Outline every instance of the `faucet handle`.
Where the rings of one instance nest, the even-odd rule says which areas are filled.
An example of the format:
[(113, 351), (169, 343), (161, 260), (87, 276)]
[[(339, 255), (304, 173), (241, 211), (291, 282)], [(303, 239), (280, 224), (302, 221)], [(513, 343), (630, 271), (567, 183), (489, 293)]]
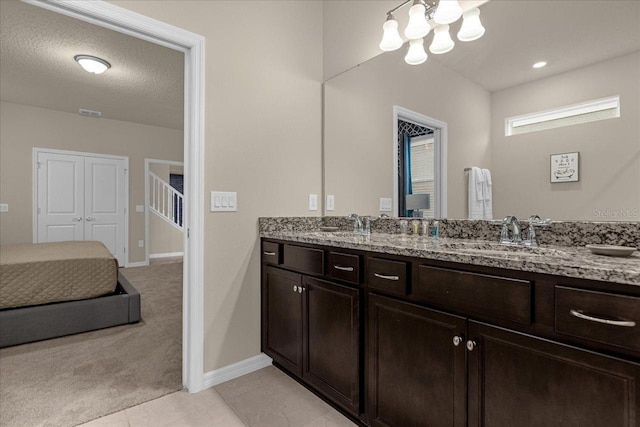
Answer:
[(530, 226), (541, 227), (548, 227), (552, 225), (552, 220), (549, 218), (542, 220), (539, 215), (532, 215), (529, 219), (528, 221)]

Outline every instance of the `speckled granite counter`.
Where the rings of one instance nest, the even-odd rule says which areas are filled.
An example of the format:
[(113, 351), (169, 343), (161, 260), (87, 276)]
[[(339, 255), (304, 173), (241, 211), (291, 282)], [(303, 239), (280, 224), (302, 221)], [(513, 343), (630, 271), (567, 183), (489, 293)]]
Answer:
[(544, 245), (538, 248), (524, 248), (503, 246), (494, 241), (444, 238), (436, 239), (429, 237), (406, 236), (399, 234), (374, 233), (370, 236), (362, 236), (347, 232), (329, 232), (269, 231), (262, 230), (260, 236), (266, 238), (375, 252), (389, 254), (509, 269), (516, 270), (635, 285), (640, 286), (640, 252), (636, 251), (631, 257), (623, 258), (595, 255), (583, 247), (548, 246)]

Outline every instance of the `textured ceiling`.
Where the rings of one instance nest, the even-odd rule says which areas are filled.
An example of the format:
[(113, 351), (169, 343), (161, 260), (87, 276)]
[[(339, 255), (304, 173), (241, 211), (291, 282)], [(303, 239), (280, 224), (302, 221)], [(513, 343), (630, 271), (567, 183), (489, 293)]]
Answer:
[[(451, 33), (456, 45), (451, 52), (441, 55), (429, 54), (428, 61), (416, 67), (427, 67), (434, 60), (491, 91), (495, 91), (564, 72), (625, 54), (640, 50), (640, 0), (492, 0), (480, 6), (482, 22), (487, 31), (481, 39), (467, 43), (459, 42), (455, 36), (461, 26), (461, 20), (451, 25)], [(354, 0), (333, 1), (325, 0), (325, 17), (333, 18), (324, 22), (324, 34), (325, 77), (331, 77), (382, 53), (377, 46), (382, 35), (382, 27), (386, 14), (379, 10), (400, 5), (402, 0), (376, 2), (378, 13), (373, 26), (371, 16), (361, 20), (363, 2)], [(404, 7), (395, 13), (401, 30), (406, 26), (408, 8)], [(548, 67), (536, 70), (530, 66), (540, 60), (548, 60)], [(425, 50), (431, 42), (433, 31), (425, 40)], [(401, 60), (397, 66), (409, 67)]]
[[(1, 0), (0, 8), (0, 100), (74, 113), (78, 113), (79, 108), (101, 111), (104, 118), (119, 120), (177, 129), (183, 129), (183, 88), (184, 54), (170, 49), (21, 2)], [(102, 75), (95, 75), (85, 72), (72, 58), (78, 54), (88, 54), (108, 60), (112, 67)]]

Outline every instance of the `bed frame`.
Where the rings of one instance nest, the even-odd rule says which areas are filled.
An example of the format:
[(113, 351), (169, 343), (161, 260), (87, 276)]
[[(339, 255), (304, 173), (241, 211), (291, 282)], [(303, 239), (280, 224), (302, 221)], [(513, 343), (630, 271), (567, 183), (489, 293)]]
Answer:
[(139, 322), (141, 318), (140, 299), (140, 294), (120, 272), (118, 272), (118, 284), (115, 292), (105, 296), (83, 300), (54, 303), (43, 305), (0, 310), (0, 348), (74, 334), (120, 325)]

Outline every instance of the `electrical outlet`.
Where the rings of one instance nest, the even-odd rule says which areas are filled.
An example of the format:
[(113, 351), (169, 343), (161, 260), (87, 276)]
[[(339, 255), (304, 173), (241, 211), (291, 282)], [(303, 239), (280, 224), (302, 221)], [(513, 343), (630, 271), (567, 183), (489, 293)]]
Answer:
[(5, 203), (1, 204), (0, 205), (0, 212), (5, 213), (9, 211), (9, 207), (8, 204), (3, 204)]
[(136, 212), (142, 213), (143, 211), (144, 213), (144, 205), (136, 205)]
[(309, 211), (317, 211), (318, 207), (318, 199), (317, 194), (309, 194)]
[(138, 247), (142, 248), (143, 246), (144, 248), (144, 240), (139, 240), (138, 243)]
[(329, 211), (334, 211), (335, 209), (335, 199), (334, 195), (327, 195), (326, 198), (326, 210)]

